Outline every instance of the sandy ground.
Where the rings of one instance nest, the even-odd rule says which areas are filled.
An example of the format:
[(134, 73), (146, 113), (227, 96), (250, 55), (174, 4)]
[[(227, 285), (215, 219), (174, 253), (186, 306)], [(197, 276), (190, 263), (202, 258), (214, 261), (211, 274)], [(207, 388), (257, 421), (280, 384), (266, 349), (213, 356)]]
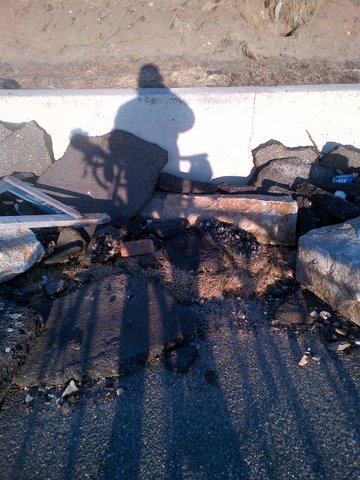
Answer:
[(279, 37), (264, 24), (258, 1), (233, 0), (212, 2), (205, 0), (154, 0), (150, 1), (110, 0), (105, 1), (97, 0), (2, 0), (0, 4), (0, 78), (14, 80), (23, 88), (61, 88), (136, 87), (139, 69), (145, 64), (152, 63), (158, 66), (167, 87), (257, 85), (315, 83), (355, 83), (360, 81), (360, 3), (356, 0), (332, 0), (311, 20), (287, 37)]

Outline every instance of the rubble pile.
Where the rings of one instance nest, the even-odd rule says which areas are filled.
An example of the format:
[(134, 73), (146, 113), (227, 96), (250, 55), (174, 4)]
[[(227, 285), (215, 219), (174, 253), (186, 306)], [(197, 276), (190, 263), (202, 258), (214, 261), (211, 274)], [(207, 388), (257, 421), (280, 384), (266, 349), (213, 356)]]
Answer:
[(203, 232), (207, 235), (218, 245), (234, 256), (239, 256), (251, 259), (259, 255), (261, 251), (261, 246), (254, 235), (229, 223), (220, 221), (216, 219), (208, 219), (201, 222), (200, 227)]
[[(96, 325), (98, 313), (90, 305), (102, 305), (107, 330), (115, 339), (120, 335), (117, 312), (125, 310), (123, 330), (132, 344), (138, 342), (138, 350), (122, 345), (125, 363), (136, 364), (164, 351), (168, 368), (178, 372), (187, 371), (178, 358), (187, 356), (189, 366), (196, 358), (196, 347), (190, 349), (185, 331), (196, 336), (199, 312), (205, 317), (214, 304), (236, 302), (237, 321), (249, 328), (242, 302), (252, 296), (261, 306), (266, 323), (270, 328), (309, 327), (326, 322), (310, 312), (301, 288), (295, 279), (295, 257), (297, 252), (297, 280), (307, 289), (320, 296), (345, 317), (360, 325), (358, 282), (354, 282), (360, 275), (358, 260), (360, 249), (360, 184), (356, 181), (360, 168), (360, 150), (340, 145), (325, 155), (319, 154), (314, 147), (288, 148), (273, 139), (253, 150), (254, 169), (247, 185), (216, 184), (185, 179), (161, 171), (167, 161), (167, 152), (157, 146), (125, 132), (118, 130), (99, 137), (74, 136), (63, 158), (25, 177), (37, 182), (28, 197), (21, 194), (21, 209), (14, 208), (20, 190), (0, 179), (0, 201), (4, 224), (16, 224), (16, 216), (29, 212), (31, 218), (40, 218), (45, 206), (51, 209), (40, 227), (0, 232), (0, 244), (5, 245), (0, 252), (0, 272), (5, 291), (40, 310), (50, 301), (53, 349), (63, 359), (74, 378), (80, 379), (82, 340), (74, 343), (74, 329), (85, 338), (87, 325), (91, 324), (102, 345), (106, 344), (106, 332)], [(333, 324), (323, 327), (332, 333), (330, 350), (340, 353), (356, 346), (356, 334), (341, 340), (342, 325)], [(119, 349), (115, 344), (106, 346), (113, 360), (108, 376), (117, 375), (116, 355)], [(154, 331), (154, 351), (148, 353), (147, 322)], [(99, 360), (90, 365), (94, 379), (103, 367), (101, 354)], [(12, 134), (0, 123), (1, 141), (6, 142)], [(162, 327), (168, 330), (168, 345), (161, 343)], [(24, 252), (28, 252), (26, 263), (18, 266)], [(148, 310), (154, 316), (150, 319), (141, 316)], [(43, 351), (47, 360), (53, 352)], [(263, 283), (261, 294), (256, 283)], [(28, 220), (22, 215), (19, 224)], [(37, 382), (43, 373), (36, 372)], [(3, 175), (14, 172), (10, 167)]]

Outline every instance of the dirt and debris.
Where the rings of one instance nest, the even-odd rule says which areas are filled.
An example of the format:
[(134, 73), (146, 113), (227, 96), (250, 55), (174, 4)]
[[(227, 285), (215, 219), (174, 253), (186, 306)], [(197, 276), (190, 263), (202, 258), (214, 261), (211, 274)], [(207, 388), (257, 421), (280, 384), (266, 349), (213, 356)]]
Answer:
[[(30, 306), (41, 312), (49, 330), (30, 354), (28, 361), (17, 376), (17, 383), (27, 386), (65, 385), (77, 388), (88, 378), (114, 377), (146, 362), (163, 358), (167, 369), (181, 373), (189, 372), (199, 354), (194, 340), (217, 326), (219, 316), (226, 317), (236, 332), (263, 329), (272, 334), (286, 330), (296, 335), (304, 329), (318, 333), (331, 353), (345, 356), (358, 347), (356, 342), (360, 337), (357, 327), (344, 320), (325, 304), (317, 305), (313, 297), (295, 281), (296, 248), (260, 244), (255, 235), (231, 223), (204, 217), (192, 226), (186, 218), (157, 219), (139, 217), (125, 218), (117, 215), (112, 225), (95, 229), (63, 228), (35, 231), (45, 250), (44, 260), (28, 271), (4, 284), (4, 293), (15, 297), (19, 305)], [(304, 212), (311, 215), (312, 225), (318, 227), (339, 222), (339, 210), (336, 215), (316, 199), (317, 194), (356, 211), (354, 191), (358, 185), (353, 183), (352, 197), (345, 200), (331, 193), (329, 178), (319, 186), (308, 183), (314, 164), (318, 165), (321, 160), (312, 147), (287, 148), (279, 142), (270, 141), (254, 150), (254, 164), (261, 172), (273, 163), (288, 159), (289, 150), (308, 166), (303, 177), (288, 182), (285, 189), (280, 177), (276, 183), (272, 177), (271, 193), (264, 185), (241, 187), (241, 193), (273, 195), (274, 191), (296, 199)], [(169, 182), (183, 195), (191, 198), (194, 191), (221, 198), (222, 192), (235, 198), (240, 187), (229, 184), (217, 187), (183, 181), (172, 175)], [(54, 396), (56, 404), (63, 414), (70, 414), (81, 390), (68, 394)], [(128, 340), (119, 344), (120, 334), (112, 323), (118, 317), (114, 314), (120, 307), (128, 310), (126, 323), (121, 326), (121, 339), (128, 332)], [(317, 361), (318, 355), (307, 352), (298, 364), (304, 366)], [(176, 324), (166, 340), (163, 329), (177, 317)], [(205, 379), (210, 384), (216, 383), (216, 375), (210, 374)], [(36, 401), (35, 394), (28, 392), (30, 406)], [(146, 325), (133, 318), (137, 310)], [(10, 345), (3, 348), (4, 355), (9, 355)], [(139, 348), (134, 353), (126, 344)], [(46, 364), (46, 369), (36, 370), (37, 366)], [(90, 322), (92, 338), (88, 338)], [(260, 310), (264, 320), (257, 317)], [(156, 330), (161, 324), (161, 334)], [(299, 225), (302, 218), (300, 208)], [(116, 384), (112, 390), (116, 395)], [(151, 307), (152, 311), (144, 314)]]

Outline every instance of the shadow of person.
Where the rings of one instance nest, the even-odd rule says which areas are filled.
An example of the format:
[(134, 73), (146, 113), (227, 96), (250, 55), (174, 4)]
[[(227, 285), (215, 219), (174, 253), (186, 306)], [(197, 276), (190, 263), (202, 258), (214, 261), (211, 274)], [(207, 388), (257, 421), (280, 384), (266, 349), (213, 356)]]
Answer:
[(163, 79), (157, 66), (151, 63), (143, 65), (140, 69), (137, 81), (137, 97), (119, 108), (115, 121), (114, 128), (128, 131), (160, 146), (168, 151), (169, 160), (165, 171), (184, 177), (209, 181), (212, 176), (212, 171), (205, 152), (187, 156), (181, 156), (178, 143), (179, 135), (192, 129), (195, 123), (195, 117), (192, 110), (185, 101), (164, 85)]

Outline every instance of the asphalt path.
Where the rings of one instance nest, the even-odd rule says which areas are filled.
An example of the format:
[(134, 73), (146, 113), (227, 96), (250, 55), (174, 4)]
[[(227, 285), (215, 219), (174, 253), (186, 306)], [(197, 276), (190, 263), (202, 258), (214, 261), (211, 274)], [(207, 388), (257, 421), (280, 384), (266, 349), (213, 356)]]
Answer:
[[(0, 480), (15, 479), (229, 479), (259, 480), (266, 479), (326, 479), (333, 480), (356, 479), (360, 477), (360, 418), (359, 414), (360, 352), (355, 346), (348, 355), (330, 352), (314, 330), (296, 333), (288, 329), (277, 331), (255, 323), (248, 333), (226, 318), (218, 318), (197, 343), (200, 356), (187, 374), (168, 371), (159, 359), (109, 385), (103, 380), (81, 387), (80, 399), (66, 416), (53, 401), (45, 402), (45, 392), (38, 392), (30, 405), (24, 404), (25, 393), (13, 387), (5, 399), (0, 412)], [(305, 367), (299, 367), (298, 361), (309, 348), (312, 357)]]

